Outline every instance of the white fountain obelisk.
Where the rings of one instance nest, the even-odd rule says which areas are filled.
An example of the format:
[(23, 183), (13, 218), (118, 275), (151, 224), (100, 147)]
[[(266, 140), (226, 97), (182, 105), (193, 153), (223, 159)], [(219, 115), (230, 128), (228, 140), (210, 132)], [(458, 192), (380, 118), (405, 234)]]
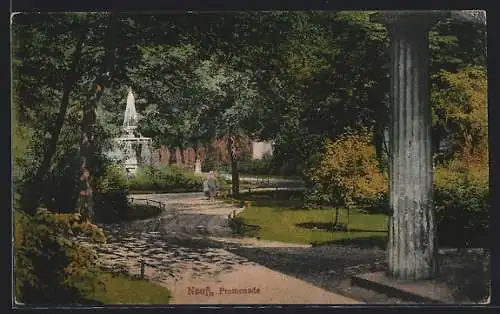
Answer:
[(137, 114), (135, 106), (135, 98), (134, 96), (131, 88), (129, 88), (126, 105), (123, 124), (123, 131), (124, 129), (126, 135), (131, 135), (128, 137), (133, 137), (135, 136), (134, 131), (136, 130), (137, 126)]
[(122, 162), (124, 167), (129, 174), (134, 174), (139, 167), (140, 166), (147, 166), (153, 164), (152, 157), (152, 139), (148, 137), (143, 137), (138, 131), (138, 114), (135, 105), (135, 98), (132, 89), (129, 87), (127, 98), (121, 136), (116, 139), (118, 149), (111, 154), (114, 156), (119, 156), (118, 159)]
[[(135, 132), (137, 128), (137, 114), (135, 106), (135, 98), (131, 88), (129, 88), (126, 105), (126, 108), (123, 123), (123, 137), (131, 139), (136, 137)], [(136, 152), (133, 146), (134, 143), (131, 141), (125, 141), (125, 157), (124, 165), (127, 171), (133, 173), (137, 170), (138, 166)]]

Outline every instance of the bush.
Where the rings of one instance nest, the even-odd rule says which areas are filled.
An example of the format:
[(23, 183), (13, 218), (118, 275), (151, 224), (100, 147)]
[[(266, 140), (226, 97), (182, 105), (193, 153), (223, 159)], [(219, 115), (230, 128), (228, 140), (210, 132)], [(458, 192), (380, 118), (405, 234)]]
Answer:
[(79, 303), (85, 295), (92, 291), (99, 282), (97, 277), (98, 271), (95, 252), (89, 248), (83, 247), (73, 241), (72, 237), (78, 235), (86, 235), (91, 241), (104, 241), (104, 233), (94, 225), (80, 222), (80, 214), (54, 214), (44, 210), (31, 217), (19, 212), (15, 212), (15, 246), (14, 256), (16, 300), (26, 304), (60, 304)]
[(105, 168), (104, 173), (96, 182), (95, 186), (95, 190), (100, 192), (104, 192), (116, 190), (123, 190), (127, 189), (129, 184), (126, 171), (122, 166), (115, 164), (110, 164)]
[(252, 159), (243, 161), (240, 162), (238, 166), (240, 173), (248, 174), (261, 175), (265, 175), (272, 174), (276, 173), (272, 167), (273, 163), (272, 162), (272, 158), (270, 155), (266, 155), (261, 159), (255, 159), (257, 160)]
[(434, 197), (437, 225), (438, 223), (438, 239), (441, 246), (462, 248), (467, 247), (489, 247), (489, 208), (488, 199), (489, 195), (488, 176), (488, 169), (487, 165), (465, 165), (459, 161), (455, 161), (451, 164), (437, 169), (435, 173)]
[(138, 170), (134, 178), (129, 181), (129, 186), (130, 190), (141, 191), (154, 190), (164, 192), (182, 191), (185, 192), (198, 192), (202, 190), (202, 179), (194, 174), (174, 166), (163, 166), (159, 167), (147, 167), (138, 169)]
[(437, 73), (434, 85), (431, 90), (431, 102), (433, 109), (433, 117), (434, 127), (440, 137), (438, 141), (446, 142), (445, 148), (441, 149), (437, 158), (447, 161), (453, 159), (456, 152), (471, 154), (475, 154), (483, 152), (487, 152), (488, 140), (488, 113), (487, 115), (488, 107), (487, 95), (488, 85), (487, 72), (485, 68), (473, 66), (471, 67), (466, 67), (454, 73), (443, 71)]
[(103, 175), (95, 182), (94, 205), (95, 217), (96, 221), (108, 223), (121, 220), (126, 216), (129, 209), (128, 192), (127, 188), (129, 184), (125, 170), (120, 165), (110, 164), (104, 169)]
[(368, 197), (360, 200), (359, 203), (363, 208), (364, 211), (371, 214), (384, 214), (389, 215), (391, 210), (389, 204), (389, 196), (387, 192), (383, 192), (371, 197)]

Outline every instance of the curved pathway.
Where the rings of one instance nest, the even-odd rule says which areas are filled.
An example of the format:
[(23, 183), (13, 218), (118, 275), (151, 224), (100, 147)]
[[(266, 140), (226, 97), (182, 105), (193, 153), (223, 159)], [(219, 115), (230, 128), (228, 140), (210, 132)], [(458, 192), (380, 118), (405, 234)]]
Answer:
[[(107, 244), (96, 246), (102, 265), (114, 271), (120, 268), (129, 273), (140, 275), (142, 261), (145, 265), (144, 273), (146, 278), (167, 287), (172, 291), (173, 303), (179, 304), (345, 304), (365, 302), (388, 303), (404, 303), (403, 301), (351, 286), (348, 281), (351, 275), (367, 272), (380, 271), (387, 269), (385, 251), (380, 249), (342, 246), (333, 244), (313, 247), (309, 245), (293, 244), (234, 237), (228, 223), (228, 215), (243, 210), (233, 205), (220, 202), (212, 203), (205, 199), (201, 193), (183, 193), (179, 194), (161, 194), (133, 195), (134, 202), (145, 202), (136, 199), (150, 199), (166, 204), (163, 212), (156, 218), (129, 223), (102, 225), (108, 237)], [(478, 256), (474, 268), (479, 281), (484, 274), (477, 271), (485, 259)], [(456, 260), (452, 269), (463, 269), (461, 260)]]
[(269, 247), (288, 247), (305, 248), (310, 246), (292, 245), (275, 242), (231, 238), (231, 230), (228, 225), (228, 215), (243, 210), (232, 205), (220, 202), (212, 203), (205, 199), (200, 192), (176, 194), (134, 195), (135, 199), (147, 198), (167, 204), (160, 217), (126, 224), (102, 225), (107, 235), (107, 243), (103, 245), (95, 245), (102, 266), (113, 271), (121, 271), (139, 275), (141, 271), (141, 262), (144, 263), (144, 276), (150, 280), (167, 287), (171, 290), (174, 304), (354, 304), (360, 302), (322, 289), (314, 285), (263, 266), (258, 262), (230, 251), (240, 248)]

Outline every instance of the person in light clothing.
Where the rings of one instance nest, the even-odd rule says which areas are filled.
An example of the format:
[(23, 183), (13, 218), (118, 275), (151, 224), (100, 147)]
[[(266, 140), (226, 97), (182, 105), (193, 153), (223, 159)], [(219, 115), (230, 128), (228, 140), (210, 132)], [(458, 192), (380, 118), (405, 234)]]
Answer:
[(207, 196), (207, 199), (210, 199), (209, 190), (208, 183), (208, 179), (205, 179), (203, 182), (203, 191), (206, 198)]
[(216, 198), (217, 191), (218, 187), (217, 181), (216, 179), (213, 171), (210, 171), (210, 172), (207, 179), (207, 183), (209, 194), (209, 199), (213, 202), (215, 202)]

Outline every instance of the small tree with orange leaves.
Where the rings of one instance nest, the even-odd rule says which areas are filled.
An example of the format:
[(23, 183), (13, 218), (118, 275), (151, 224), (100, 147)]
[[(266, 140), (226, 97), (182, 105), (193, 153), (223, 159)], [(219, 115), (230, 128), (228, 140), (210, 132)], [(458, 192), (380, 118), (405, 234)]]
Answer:
[[(309, 172), (309, 177), (315, 188), (315, 193), (323, 194), (322, 200), (331, 204), (342, 205), (346, 207), (348, 211), (348, 225), (349, 223), (350, 210), (357, 200), (364, 198), (374, 197), (387, 191), (387, 178), (380, 170), (376, 156), (376, 151), (374, 146), (371, 142), (372, 136), (366, 129), (360, 132), (347, 132), (334, 141), (326, 140), (326, 146), (325, 153), (320, 157), (316, 167), (313, 167)], [(338, 206), (337, 208), (334, 226), (338, 225)]]

